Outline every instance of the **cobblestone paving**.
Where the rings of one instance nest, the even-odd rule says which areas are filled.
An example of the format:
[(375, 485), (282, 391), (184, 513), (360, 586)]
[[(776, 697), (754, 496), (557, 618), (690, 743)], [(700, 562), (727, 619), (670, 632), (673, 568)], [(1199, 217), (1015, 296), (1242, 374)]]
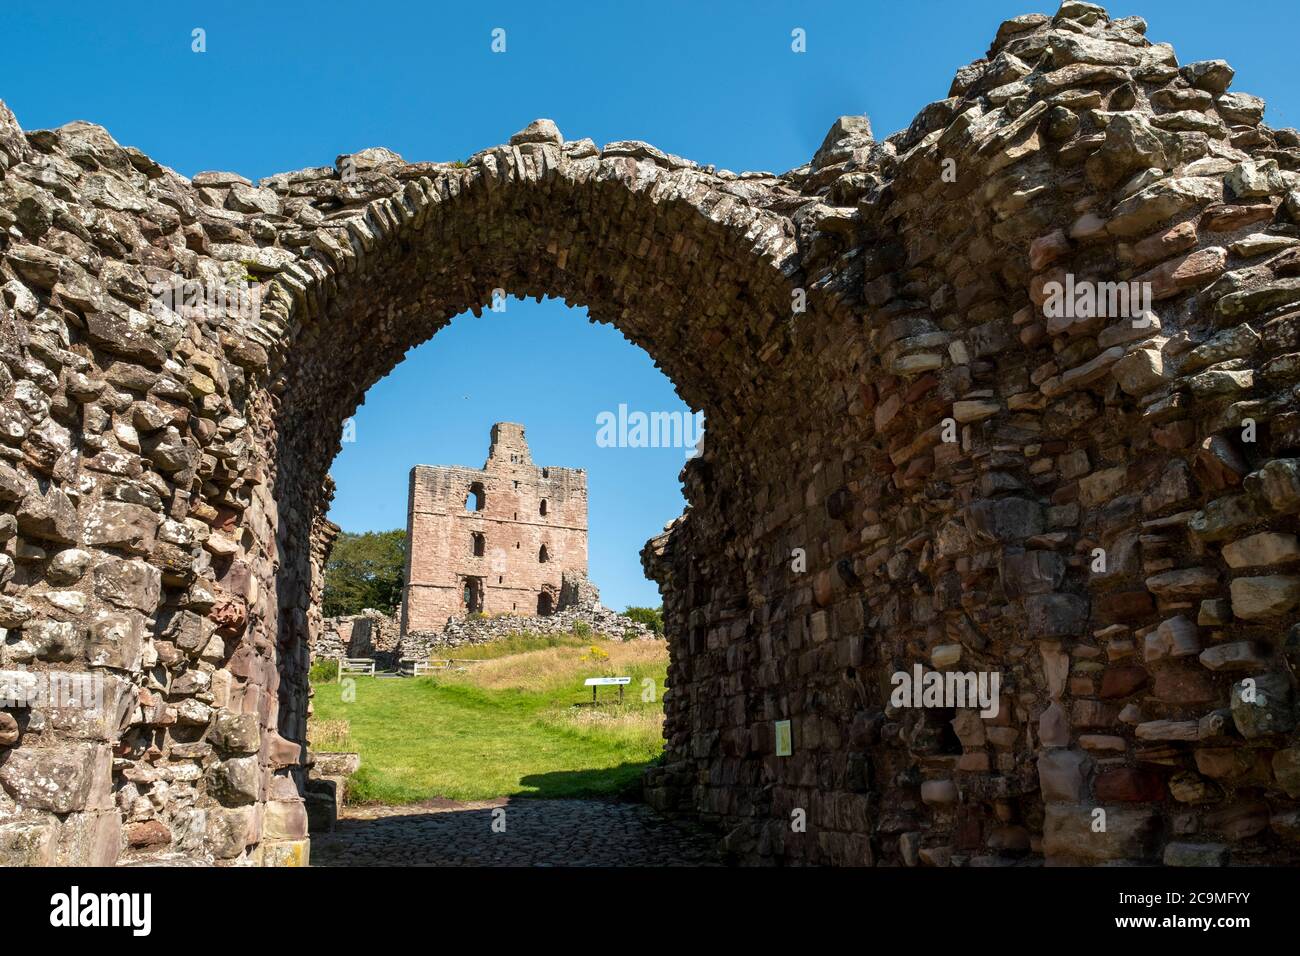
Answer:
[[(687, 824), (663, 818), (644, 805), (588, 800), (504, 799), (471, 803), (436, 801), (417, 805), (348, 807), (335, 833), (312, 835), (311, 862), (313, 866), (719, 866), (715, 838)], [(505, 808), (505, 832), (493, 832), (493, 811)]]

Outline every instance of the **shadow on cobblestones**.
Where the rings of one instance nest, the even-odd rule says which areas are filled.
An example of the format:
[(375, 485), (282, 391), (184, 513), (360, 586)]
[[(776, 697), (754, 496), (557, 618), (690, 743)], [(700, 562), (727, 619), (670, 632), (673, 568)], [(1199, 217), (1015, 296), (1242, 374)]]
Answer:
[(503, 798), (493, 801), (466, 803), (431, 801), (417, 805), (348, 807), (334, 832), (312, 836), (311, 858), (313, 866), (720, 866), (715, 838), (689, 824), (664, 818), (645, 805), (595, 800)]

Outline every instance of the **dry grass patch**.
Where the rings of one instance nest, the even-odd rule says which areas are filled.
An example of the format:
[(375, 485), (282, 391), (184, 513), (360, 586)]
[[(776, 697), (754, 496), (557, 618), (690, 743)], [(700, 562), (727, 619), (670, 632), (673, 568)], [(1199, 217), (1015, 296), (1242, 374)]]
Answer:
[(308, 737), (312, 749), (319, 752), (349, 752), (353, 747), (349, 721), (345, 719), (326, 720), (313, 717), (309, 722)]
[(631, 707), (614, 703), (607, 706), (596, 707), (576, 706), (546, 714), (543, 719), (554, 727), (572, 729), (582, 732), (597, 732), (606, 737), (630, 746), (640, 746), (651, 747), (661, 743), (664, 718), (662, 708)]
[[(639, 678), (661, 672), (666, 665), (668, 654), (666, 641), (602, 642), (594, 645), (552, 647), (484, 661), (446, 675), (447, 682), (462, 682), (487, 690), (514, 690), (528, 692), (540, 692), (575, 689), (583, 692), (583, 681), (588, 677), (611, 676), (629, 676), (634, 679), (625, 692), (629, 694), (640, 694)], [(617, 693), (608, 687), (604, 693)], [(592, 654), (593, 648), (601, 653)]]

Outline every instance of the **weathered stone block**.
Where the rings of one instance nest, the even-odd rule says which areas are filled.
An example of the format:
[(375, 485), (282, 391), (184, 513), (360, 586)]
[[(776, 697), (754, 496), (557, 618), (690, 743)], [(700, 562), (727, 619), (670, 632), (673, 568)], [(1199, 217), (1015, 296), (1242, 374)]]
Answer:
[(1279, 750), (1274, 753), (1272, 760), (1272, 768), (1274, 776), (1279, 786), (1293, 799), (1300, 798), (1300, 747), (1292, 747)]
[(1021, 540), (1043, 531), (1043, 520), (1042, 507), (1037, 503), (1024, 498), (1008, 497), (991, 500), (983, 500), (973, 503), (967, 511), (967, 522), (970, 533), (981, 541), (1006, 542)]
[(1184, 867), (1193, 866), (1228, 866), (1229, 850), (1225, 844), (1200, 844), (1172, 842), (1166, 845), (1163, 856), (1163, 865)]
[(1019, 553), (1004, 553), (1000, 567), (1003, 588), (1009, 598), (1015, 599), (1028, 594), (1041, 594), (1054, 591), (1064, 578), (1065, 570), (1064, 560), (1056, 552), (1036, 550)]
[(33, 538), (58, 544), (77, 544), (79, 529), (76, 511), (69, 497), (57, 487), (48, 486), (43, 488), (33, 488), (21, 501), (16, 512), (18, 530), (23, 534)]
[(261, 733), (256, 714), (234, 714), (222, 710), (217, 715), (211, 729), (211, 738), (218, 747), (226, 752), (240, 754), (257, 754), (261, 748)]
[(1145, 768), (1117, 768), (1099, 773), (1093, 782), (1093, 791), (1095, 799), (1098, 803), (1107, 805), (1117, 802), (1159, 802), (1165, 798), (1166, 791), (1163, 779), (1159, 773)]
[(1045, 807), (1043, 834), (1043, 851), (1049, 863), (1100, 863), (1119, 860), (1142, 861), (1150, 858), (1158, 834), (1159, 818), (1155, 811), (1112, 808), (1096, 808), (1104, 810), (1104, 829), (1095, 829), (1098, 820), (1091, 807), (1050, 804)]
[(113, 558), (106, 558), (94, 567), (94, 591), (97, 596), (118, 607), (152, 613), (158, 604), (161, 594), (161, 574), (159, 570), (138, 559), (128, 560)]
[(1045, 802), (1052, 803), (1077, 803), (1082, 793), (1083, 777), (1087, 756), (1081, 751), (1061, 749), (1055, 749), (1039, 755), (1037, 762), (1040, 791)]
[(256, 756), (229, 759), (213, 767), (208, 773), (208, 785), (216, 797), (228, 806), (236, 806), (254, 803), (260, 798), (262, 790), (262, 777)]
[(216, 859), (225, 860), (240, 856), (248, 845), (256, 841), (251, 832), (254, 826), (255, 808), (250, 805), (236, 808), (216, 808), (208, 810), (206, 821), (207, 825), (206, 836), (207, 845)]
[(100, 500), (91, 506), (84, 523), (84, 543), (90, 546), (119, 550), (136, 555), (147, 555), (154, 546), (160, 518), (150, 509), (141, 505), (107, 500)]
[(1086, 626), (1088, 618), (1088, 601), (1076, 594), (1033, 594), (1025, 599), (1026, 621), (1029, 636), (1036, 638), (1053, 638), (1079, 636)]
[(1231, 704), (1233, 722), (1243, 737), (1251, 739), (1263, 736), (1290, 732), (1296, 724), (1291, 704), (1292, 694), (1289, 678), (1282, 672), (1270, 672), (1251, 678), (1245, 678), (1233, 685)]
[(306, 838), (308, 830), (308, 822), (307, 811), (302, 800), (289, 801), (277, 800), (265, 803), (265, 808), (262, 837), (266, 840), (301, 840)]
[(304, 867), (309, 865), (310, 853), (310, 845), (307, 839), (271, 842), (263, 845), (262, 850), (262, 865), (276, 867)]
[(1235, 578), (1230, 585), (1233, 615), (1243, 620), (1270, 620), (1284, 616), (1300, 605), (1300, 576), (1288, 575), (1263, 575), (1265, 576)]
[(122, 846), (123, 832), (121, 813), (115, 809), (71, 814), (62, 822), (55, 854), (55, 865), (73, 867), (112, 867), (117, 863)]
[(0, 867), (42, 867), (55, 865), (55, 859), (57, 820), (51, 818), (43, 821), (15, 821), (0, 824)]
[(138, 671), (141, 666), (144, 648), (144, 616), (136, 611), (118, 611), (100, 610), (95, 612), (89, 631), (85, 649), (86, 661), (93, 667), (106, 667), (126, 671)]
[(107, 759), (107, 751), (92, 745), (69, 745), (39, 748), (28, 745), (9, 752), (7, 759), (0, 769), (0, 784), (21, 807), (63, 814), (84, 809), (92, 798), (100, 757)]

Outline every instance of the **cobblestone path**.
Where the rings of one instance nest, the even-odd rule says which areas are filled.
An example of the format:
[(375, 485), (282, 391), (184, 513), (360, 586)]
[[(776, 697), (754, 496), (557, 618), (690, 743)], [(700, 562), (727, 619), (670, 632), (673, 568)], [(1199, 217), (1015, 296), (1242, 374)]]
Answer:
[[(687, 824), (666, 819), (644, 805), (593, 800), (505, 799), (472, 803), (436, 801), (406, 806), (347, 807), (334, 833), (312, 835), (311, 864), (315, 866), (719, 866), (715, 838)], [(505, 832), (493, 831), (496, 810), (504, 810)]]

